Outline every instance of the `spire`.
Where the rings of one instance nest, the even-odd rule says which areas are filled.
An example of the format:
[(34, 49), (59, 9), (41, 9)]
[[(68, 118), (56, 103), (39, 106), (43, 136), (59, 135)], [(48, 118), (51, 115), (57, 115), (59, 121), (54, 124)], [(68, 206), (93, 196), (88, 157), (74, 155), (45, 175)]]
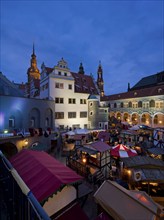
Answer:
[(104, 85), (103, 76), (103, 72), (101, 62), (100, 60), (99, 63), (97, 74), (97, 84), (100, 91), (100, 95), (103, 96), (104, 96)]
[(35, 55), (35, 51), (34, 42), (33, 45), (33, 55)]
[(34, 59), (36, 58), (35, 51), (35, 47), (33, 42), (33, 48), (31, 57)]
[(128, 83), (128, 91), (130, 91), (130, 83)]
[(85, 74), (84, 69), (81, 61), (80, 65), (78, 74), (79, 73), (80, 74), (84, 74), (84, 72)]

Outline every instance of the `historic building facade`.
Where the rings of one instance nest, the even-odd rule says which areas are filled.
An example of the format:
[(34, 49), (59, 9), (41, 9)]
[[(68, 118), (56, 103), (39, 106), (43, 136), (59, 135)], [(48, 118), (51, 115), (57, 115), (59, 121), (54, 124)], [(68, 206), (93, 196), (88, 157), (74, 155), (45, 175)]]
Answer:
[(101, 97), (101, 106), (109, 106), (109, 117), (113, 116), (122, 121), (127, 122), (131, 124), (144, 124), (153, 127), (164, 127), (164, 71), (147, 77), (140, 80), (135, 86), (130, 89), (130, 87), (128, 88), (128, 92), (116, 94), (108, 96)]
[(42, 67), (40, 85), (40, 99), (46, 99), (55, 101), (55, 127), (60, 128), (84, 128), (93, 129), (97, 128), (108, 129), (108, 107), (99, 107), (99, 103), (90, 111), (91, 105), (95, 102), (90, 99), (90, 95), (94, 95), (98, 103), (100, 102), (99, 90), (96, 83), (93, 78), (93, 77), (85, 74), (84, 69), (81, 62), (78, 73), (72, 72), (69, 68), (67, 62), (62, 58), (57, 64), (54, 68), (46, 67), (43, 62)]

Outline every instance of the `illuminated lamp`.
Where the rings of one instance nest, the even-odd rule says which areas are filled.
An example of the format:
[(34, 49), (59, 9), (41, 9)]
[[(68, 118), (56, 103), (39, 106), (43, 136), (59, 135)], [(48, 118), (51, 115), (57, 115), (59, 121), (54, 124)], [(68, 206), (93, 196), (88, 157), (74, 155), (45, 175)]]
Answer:
[(25, 146), (29, 145), (28, 144), (28, 142), (27, 138), (24, 142)]
[(82, 161), (84, 163), (86, 163), (87, 159), (86, 161), (86, 158), (83, 158)]
[(8, 130), (4, 130), (4, 134), (7, 134), (8, 132)]

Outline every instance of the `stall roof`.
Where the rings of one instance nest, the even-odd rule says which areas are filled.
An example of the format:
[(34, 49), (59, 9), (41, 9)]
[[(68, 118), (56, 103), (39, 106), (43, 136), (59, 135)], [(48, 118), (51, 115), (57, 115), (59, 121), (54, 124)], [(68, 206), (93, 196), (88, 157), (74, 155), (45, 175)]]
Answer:
[(110, 150), (112, 147), (107, 144), (106, 143), (101, 141), (96, 141), (98, 142), (94, 142), (90, 144), (91, 147), (100, 152), (104, 152)]
[(123, 162), (125, 166), (125, 167), (130, 168), (157, 168), (164, 169), (164, 161), (157, 159), (152, 158), (148, 156), (134, 156), (136, 157), (121, 158), (121, 159)]
[(42, 151), (37, 151), (24, 149), (11, 158), (10, 162), (17, 171), (26, 184), (33, 193), (36, 198), (37, 198), (39, 202), (41, 202), (46, 199), (62, 187), (69, 184), (79, 181), (83, 178), (82, 177), (78, 175), (72, 170), (64, 165), (60, 162), (53, 158), (53, 157)]
[(81, 146), (76, 146), (76, 150), (78, 150), (88, 153), (88, 154), (93, 155), (98, 153), (98, 151), (96, 151), (96, 150), (86, 146), (83, 146), (79, 145)]
[(94, 195), (94, 197), (97, 203), (110, 215), (115, 219), (124, 220), (124, 219), (128, 220), (149, 219), (154, 219), (152, 218), (157, 217), (160, 219), (161, 216), (164, 217), (164, 211), (161, 206), (153, 201), (145, 192), (128, 190), (121, 186), (115, 182), (107, 180), (101, 185)]
[[(141, 181), (145, 181), (158, 182), (164, 183), (164, 170), (160, 169), (140, 169), (140, 170), (142, 173), (141, 177)], [(134, 169), (134, 172), (137, 172), (138, 170), (139, 169)]]
[(152, 154), (159, 155), (164, 155), (164, 149), (162, 148), (157, 147), (153, 148), (147, 149), (148, 152)]

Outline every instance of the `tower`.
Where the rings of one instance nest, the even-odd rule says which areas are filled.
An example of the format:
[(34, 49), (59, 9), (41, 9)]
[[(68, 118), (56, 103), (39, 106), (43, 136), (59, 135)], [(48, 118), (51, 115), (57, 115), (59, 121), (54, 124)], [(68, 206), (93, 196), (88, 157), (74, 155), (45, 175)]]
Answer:
[(99, 64), (97, 74), (97, 84), (100, 92), (100, 96), (103, 97), (104, 95), (104, 85), (103, 76), (103, 72), (101, 64), (101, 61), (99, 61)]
[(34, 44), (33, 45), (33, 52), (31, 56), (31, 66), (29, 67), (27, 71), (28, 78), (28, 82), (29, 84), (31, 80), (34, 79), (40, 79), (40, 73), (38, 68), (37, 67), (37, 62), (35, 53)]
[(30, 59), (31, 64), (27, 71), (28, 80), (26, 86), (26, 96), (29, 97), (33, 97), (38, 96), (39, 92), (40, 80), (40, 72), (37, 66), (37, 61), (35, 53), (34, 44), (33, 45), (33, 52), (31, 56), (31, 61)]
[(85, 73), (84, 70), (82, 63), (80, 63), (79, 72), (77, 73), (84, 74)]

